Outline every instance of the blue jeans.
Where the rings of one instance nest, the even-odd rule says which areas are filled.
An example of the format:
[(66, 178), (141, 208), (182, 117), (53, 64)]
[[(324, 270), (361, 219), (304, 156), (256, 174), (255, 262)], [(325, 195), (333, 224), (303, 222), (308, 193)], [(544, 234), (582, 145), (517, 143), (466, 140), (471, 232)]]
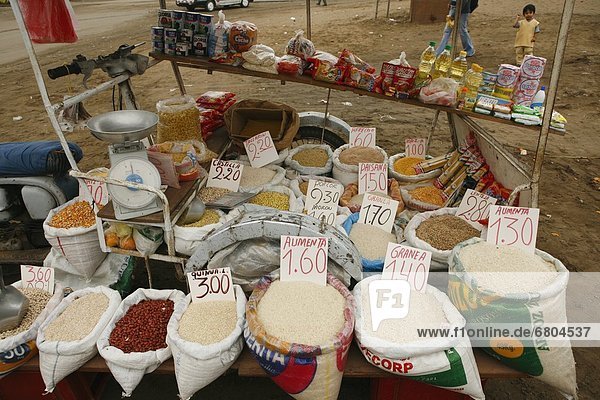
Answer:
[[(468, 19), (470, 14), (461, 14), (460, 17), (459, 28), (459, 32), (462, 44), (463, 49), (467, 52), (467, 56), (472, 56), (475, 52), (471, 38), (468, 31)], [(440, 55), (451, 38), (452, 28), (446, 27), (443, 33), (443, 36), (437, 48), (436, 52), (436, 56)], [(450, 13), (451, 17), (455, 15), (454, 7), (451, 7)], [(456, 20), (455, 25), (456, 27)]]

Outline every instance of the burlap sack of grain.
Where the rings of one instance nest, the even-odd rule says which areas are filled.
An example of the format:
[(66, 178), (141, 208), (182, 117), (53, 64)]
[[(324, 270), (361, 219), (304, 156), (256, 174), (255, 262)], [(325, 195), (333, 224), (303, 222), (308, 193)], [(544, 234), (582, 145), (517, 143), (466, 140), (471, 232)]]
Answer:
[[(68, 375), (77, 370), (97, 354), (96, 341), (121, 303), (121, 298), (118, 292), (102, 285), (96, 287), (83, 289), (73, 292), (65, 298), (61, 302), (41, 325), (38, 330), (38, 334), (36, 343), (39, 350), (39, 363), (40, 371), (46, 387), (46, 393), (51, 393), (59, 382)], [(77, 299), (92, 293), (100, 293), (105, 295), (109, 300), (107, 308), (92, 331), (83, 339), (75, 341), (52, 341), (46, 340), (44, 332), (49, 325), (59, 316)]]
[(190, 294), (176, 304), (167, 328), (167, 342), (173, 353), (176, 379), (180, 398), (184, 400), (190, 399), (195, 393), (211, 383), (228, 370), (242, 352), (243, 346), (242, 332), (245, 322), (246, 297), (240, 286), (234, 285), (236, 301), (237, 320), (235, 329), (224, 340), (208, 345), (204, 345), (183, 339), (178, 332), (180, 320), (191, 302)]
[(247, 322), (244, 332), (244, 338), (250, 350), (261, 366), (269, 375), (277, 385), (295, 399), (300, 400), (337, 400), (349, 348), (353, 337), (355, 303), (351, 294), (341, 281), (328, 274), (327, 282), (341, 293), (346, 300), (344, 313), (345, 319), (344, 326), (335, 339), (317, 346), (310, 346), (282, 341), (266, 332), (258, 317), (258, 304), (272, 283), (272, 278), (264, 277), (255, 288), (247, 304), (246, 313)]

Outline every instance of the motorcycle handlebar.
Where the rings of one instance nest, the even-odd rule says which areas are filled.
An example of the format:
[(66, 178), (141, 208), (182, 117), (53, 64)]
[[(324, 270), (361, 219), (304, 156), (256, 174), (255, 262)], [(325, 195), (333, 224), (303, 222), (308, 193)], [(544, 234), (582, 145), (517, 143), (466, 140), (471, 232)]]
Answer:
[(81, 69), (77, 62), (73, 62), (73, 63), (48, 70), (48, 76), (53, 80), (58, 78), (72, 74), (77, 74), (81, 73)]

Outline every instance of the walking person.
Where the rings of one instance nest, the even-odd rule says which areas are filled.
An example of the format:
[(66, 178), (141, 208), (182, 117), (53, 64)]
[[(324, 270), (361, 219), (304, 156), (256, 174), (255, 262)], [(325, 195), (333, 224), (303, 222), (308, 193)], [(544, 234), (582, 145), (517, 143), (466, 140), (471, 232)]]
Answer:
[(326, 5), (327, 7), (327, 0), (317, 0), (317, 5), (321, 5), (321, 1), (325, 7)]
[(515, 40), (516, 64), (520, 66), (525, 55), (533, 55), (533, 47), (536, 40), (535, 35), (541, 31), (539, 27), (540, 23), (534, 18), (536, 10), (535, 6), (532, 4), (527, 4), (523, 9), (523, 14), (524, 20), (520, 20), (520, 15), (517, 15), (513, 27), (518, 29)]
[[(470, 14), (478, 7), (478, 0), (463, 0), (461, 5), (460, 16), (458, 23), (458, 27), (463, 48), (467, 53), (467, 57), (472, 57), (476, 53), (470, 36), (468, 30), (468, 21)], [(440, 55), (450, 39), (453, 27), (456, 25), (456, 0), (451, 0), (449, 6), (449, 16), (450, 20), (446, 25), (443, 34), (443, 36), (436, 51), (436, 56)]]

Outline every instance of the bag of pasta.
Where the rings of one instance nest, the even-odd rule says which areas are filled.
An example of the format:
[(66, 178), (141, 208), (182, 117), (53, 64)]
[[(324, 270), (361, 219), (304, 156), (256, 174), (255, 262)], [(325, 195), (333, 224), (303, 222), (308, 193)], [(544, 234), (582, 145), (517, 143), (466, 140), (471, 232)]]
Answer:
[(161, 100), (156, 104), (159, 120), (157, 130), (157, 143), (169, 141), (178, 141), (200, 139), (201, 135), (199, 124), (199, 111), (196, 106), (196, 102), (192, 96), (184, 96)]

